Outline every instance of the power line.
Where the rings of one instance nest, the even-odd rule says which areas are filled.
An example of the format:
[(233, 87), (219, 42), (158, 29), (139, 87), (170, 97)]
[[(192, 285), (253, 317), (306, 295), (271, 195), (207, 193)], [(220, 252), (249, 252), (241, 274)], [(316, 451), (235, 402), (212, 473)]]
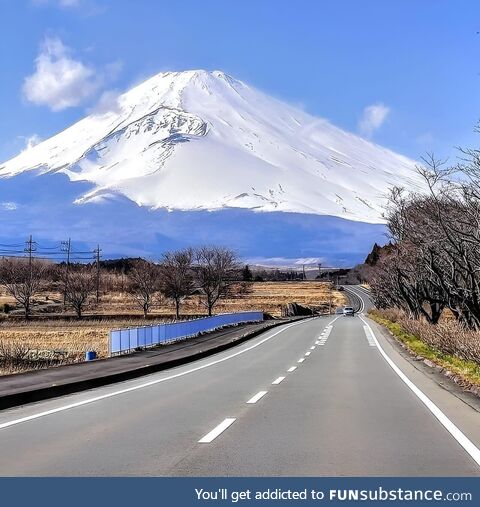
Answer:
[(63, 242), (63, 240), (59, 246), (49, 247), (38, 245), (36, 246), (40, 249), (49, 250), (57, 250), (61, 249), (61, 245)]
[(74, 250), (71, 240), (61, 241), (59, 245), (49, 247), (39, 245), (30, 235), (24, 244), (6, 244), (0, 243), (0, 258), (12, 258), (27, 259), (31, 268), (33, 259), (62, 263), (65, 262), (70, 265), (73, 263), (90, 263), (94, 262), (99, 270), (101, 248), (100, 250), (99, 246), (93, 250), (94, 255), (92, 259), (92, 250), (83, 250), (85, 249)]

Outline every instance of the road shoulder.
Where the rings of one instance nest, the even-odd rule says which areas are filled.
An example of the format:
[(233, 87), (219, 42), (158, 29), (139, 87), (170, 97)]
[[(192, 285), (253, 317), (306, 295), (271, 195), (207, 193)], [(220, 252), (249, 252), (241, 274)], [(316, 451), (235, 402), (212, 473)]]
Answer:
[(364, 317), (368, 322), (383, 349), (388, 356), (413, 383), (456, 425), (460, 428), (463, 432), (476, 446), (480, 448), (480, 402), (474, 394), (465, 392), (457, 385), (447, 377), (434, 368), (429, 367), (421, 361), (415, 360), (390, 334), (388, 330), (371, 319)]

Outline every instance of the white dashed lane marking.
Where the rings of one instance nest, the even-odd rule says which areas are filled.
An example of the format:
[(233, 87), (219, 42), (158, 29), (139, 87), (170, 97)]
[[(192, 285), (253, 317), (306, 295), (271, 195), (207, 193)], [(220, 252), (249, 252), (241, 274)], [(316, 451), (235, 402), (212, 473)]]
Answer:
[(258, 393), (251, 398), (245, 403), (249, 404), (254, 404), (267, 394), (267, 391), (259, 391)]
[[(197, 442), (202, 443), (210, 443), (226, 430), (235, 422), (236, 418), (227, 418)], [(310, 355), (312, 350), (315, 350), (315, 345), (323, 345), (327, 340), (332, 329), (333, 322), (328, 326), (327, 326), (315, 343), (305, 354), (306, 358)], [(269, 392), (267, 391), (260, 391), (246, 402), (248, 404), (255, 404)], [(281, 376), (272, 381), (272, 385), (278, 385), (287, 377)], [(374, 340), (374, 336), (369, 336), (367, 326), (365, 326), (365, 331), (369, 340)], [(297, 366), (292, 366), (286, 371), (290, 373), (296, 370)], [(298, 363), (302, 363), (306, 360), (304, 356), (298, 360)]]
[(319, 341), (319, 345), (324, 345), (328, 339), (332, 330), (332, 326), (331, 325), (326, 328), (325, 334), (321, 337)]
[(235, 422), (236, 418), (227, 418), (223, 421), (207, 434), (198, 441), (200, 443), (210, 443), (222, 433), (230, 426)]

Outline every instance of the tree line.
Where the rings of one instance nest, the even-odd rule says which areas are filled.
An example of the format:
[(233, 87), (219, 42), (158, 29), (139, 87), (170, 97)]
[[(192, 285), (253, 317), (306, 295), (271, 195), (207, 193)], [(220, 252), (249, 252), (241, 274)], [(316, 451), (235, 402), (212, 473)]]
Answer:
[[(198, 295), (209, 316), (213, 313), (215, 305), (223, 298), (235, 295), (242, 296), (249, 291), (248, 281), (243, 281), (245, 270), (232, 250), (219, 246), (205, 246), (197, 248), (187, 248), (164, 253), (158, 263), (137, 258), (129, 263), (129, 268), (125, 275), (124, 290), (139, 307), (146, 318), (151, 309), (162, 297), (172, 301), (175, 307), (175, 314), (179, 319), (182, 302), (191, 295)], [(23, 310), (26, 320), (31, 317), (33, 300), (44, 290), (55, 287), (63, 292), (64, 306), (73, 308), (78, 318), (81, 318), (87, 305), (93, 300), (105, 275), (98, 262), (94, 264), (67, 263), (57, 264), (30, 256), (29, 257), (5, 258), (0, 259), (0, 285), (12, 297)]]
[(454, 316), (465, 328), (479, 330), (480, 326), (480, 152), (476, 150), (462, 150), (462, 160), (454, 166), (449, 166), (431, 156), (424, 159), (424, 166), (418, 169), (429, 191), (408, 193), (400, 188), (392, 189), (387, 215), (388, 227), (392, 242), (377, 255), (373, 268), (368, 271), (376, 307), (380, 308), (397, 307), (404, 310), (413, 320), (423, 317), (432, 324), (437, 324), (445, 309), (449, 309)]

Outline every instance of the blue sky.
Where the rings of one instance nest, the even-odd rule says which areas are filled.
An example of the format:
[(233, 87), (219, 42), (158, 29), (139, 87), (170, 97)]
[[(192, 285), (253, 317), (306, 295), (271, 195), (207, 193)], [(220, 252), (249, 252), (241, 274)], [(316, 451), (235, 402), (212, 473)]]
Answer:
[[(455, 146), (478, 146), (478, 135), (472, 131), (480, 116), (480, 34), (480, 3), (476, 0), (388, 0), (300, 0), (184, 1), (138, 0), (0, 0), (0, 60), (2, 68), (0, 83), (0, 161), (10, 158), (30, 143), (49, 137), (82, 117), (111, 91), (122, 91), (151, 75), (164, 70), (219, 69), (350, 131), (361, 133), (376, 142), (414, 158), (432, 150), (440, 156), (455, 156)], [(55, 82), (61, 69), (68, 76), (67, 82)]]

